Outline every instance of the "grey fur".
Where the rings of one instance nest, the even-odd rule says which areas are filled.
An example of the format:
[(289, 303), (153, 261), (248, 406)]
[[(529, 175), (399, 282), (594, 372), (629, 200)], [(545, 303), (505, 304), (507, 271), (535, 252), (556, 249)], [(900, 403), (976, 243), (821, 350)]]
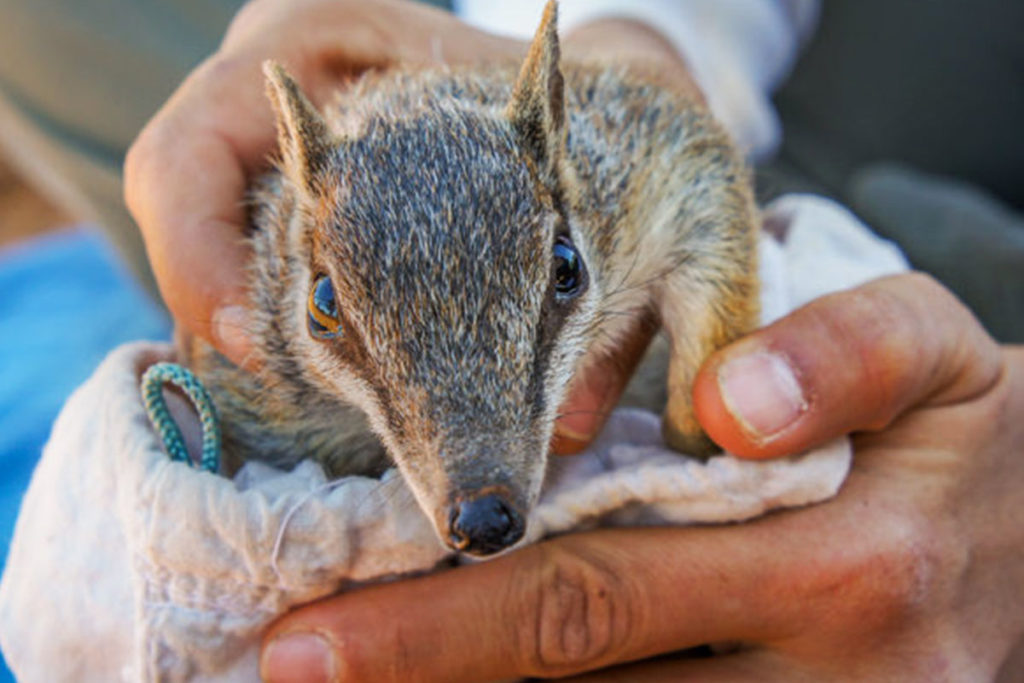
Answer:
[[(288, 467), (306, 456), (323, 461), (334, 475), (377, 471), (394, 459), (444, 539), (450, 505), (468, 492), (497, 487), (524, 514), (539, 494), (554, 422), (573, 373), (614, 347), (637, 319), (653, 310), (663, 317), (672, 352), (665, 433), (675, 445), (705, 453), (711, 446), (693, 418), (689, 392), (695, 370), (709, 353), (752, 327), (757, 315), (755, 220), (745, 165), (701, 104), (675, 96), (622, 69), (559, 64), (552, 8), (522, 69), (506, 66), (371, 73), (335, 100), (321, 120), (282, 70), (267, 69), (281, 127), (284, 162), (254, 193), (251, 284), (258, 371), (242, 372), (197, 339), (185, 351), (213, 393), (223, 416), (226, 446), (233, 463), (257, 458)], [(314, 341), (306, 330), (306, 300), (315, 275), (329, 275), (337, 293), (342, 333), (337, 340)], [(579, 297), (561, 301), (552, 289), (552, 247), (558, 234), (570, 236), (584, 259), (587, 283)], [(308, 157), (314, 147), (316, 163), (296, 163)]]

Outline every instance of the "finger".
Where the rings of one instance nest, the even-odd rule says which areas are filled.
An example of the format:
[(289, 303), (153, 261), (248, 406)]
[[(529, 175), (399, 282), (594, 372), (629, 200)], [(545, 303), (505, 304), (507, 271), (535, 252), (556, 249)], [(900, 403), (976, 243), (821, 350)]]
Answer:
[(244, 239), (246, 218), (243, 200), (252, 173), (262, 165), (274, 142), (269, 107), (254, 84), (262, 82), (255, 76), (247, 78), (248, 64), (212, 58), (185, 83), (129, 150), (125, 168), (125, 199), (144, 236), (149, 257), (162, 295), (177, 323), (209, 341), (234, 362), (241, 364), (249, 358), (251, 347), (246, 331), (248, 318), (245, 273), (250, 251)]
[(803, 451), (846, 433), (882, 429), (913, 406), (947, 404), (967, 400), (987, 390), (998, 378), (1001, 366), (999, 348), (958, 300), (929, 277), (916, 273), (874, 281), (857, 289), (824, 297), (713, 355), (699, 372), (693, 391), (698, 419), (713, 440), (730, 452), (747, 457), (770, 457)]
[(608, 63), (617, 65), (630, 64), (631, 68), (641, 70), (647, 78), (699, 102), (705, 102), (703, 94), (693, 77), (685, 60), (674, 45), (659, 30), (645, 23), (622, 17), (610, 16), (593, 20), (574, 28), (564, 39), (565, 50), (580, 61)]
[(789, 562), (804, 556), (799, 536), (754, 535), (743, 529), (635, 529), (578, 534), (535, 546), (488, 563), (350, 593), (299, 610), (278, 621), (266, 636), (261, 670), (268, 681), (327, 680), (316, 676), (330, 670), (341, 681), (474, 681), (526, 676), (552, 677), (578, 673), (710, 642), (757, 642), (788, 632), (808, 617), (806, 601), (786, 599), (797, 591)]
[(332, 85), (319, 79), (328, 72), (350, 76), (370, 67), (381, 67), (390, 64), (468, 63), (484, 60), (517, 59), (522, 57), (526, 43), (470, 28), (450, 13), (424, 4), (390, 1), (379, 1), (375, 3), (332, 2), (290, 3), (249, 3), (236, 15), (225, 36), (223, 48), (233, 49), (241, 45), (259, 45), (258, 62), (270, 55), (285, 61), (303, 86)]
[(560, 408), (552, 443), (552, 451), (560, 455), (572, 455), (583, 451), (600, 432), (615, 406), (658, 329), (656, 317), (650, 312), (637, 318), (611, 355), (601, 357), (594, 363), (579, 370), (570, 387), (568, 395)]
[(202, 136), (194, 135), (177, 150), (164, 152), (159, 160), (164, 177), (158, 180), (154, 162), (146, 161), (145, 171), (129, 170), (140, 184), (131, 186), (129, 203), (145, 237), (147, 252), (163, 298), (178, 324), (209, 341), (235, 363), (241, 363), (250, 353), (250, 345), (244, 331), (247, 322), (244, 274), (249, 252), (243, 241), (244, 214), (237, 200), (244, 194), (245, 177), (232, 155), (215, 141), (210, 141), (198, 156), (189, 156), (193, 145), (202, 141)]
[(759, 651), (718, 656), (704, 657), (670, 656), (581, 675), (567, 679), (565, 683), (683, 683), (690, 681), (713, 683), (720, 681), (734, 683), (744, 681), (767, 683), (774, 681), (784, 681), (788, 683), (799, 680), (793, 673), (782, 671), (779, 661)]

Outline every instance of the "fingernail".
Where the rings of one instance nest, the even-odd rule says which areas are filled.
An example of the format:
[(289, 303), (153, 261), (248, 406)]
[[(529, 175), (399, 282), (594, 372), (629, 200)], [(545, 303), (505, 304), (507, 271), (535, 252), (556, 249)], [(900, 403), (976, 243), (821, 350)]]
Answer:
[(567, 425), (566, 422), (570, 420), (581, 423), (584, 418), (588, 426), (593, 419), (589, 416), (582, 418), (574, 419), (576, 416), (568, 416), (561, 419), (555, 426), (555, 437), (575, 441), (586, 442), (588, 438), (587, 434)]
[(584, 435), (557, 422), (552, 438), (551, 451), (559, 455), (575, 455), (584, 451), (589, 443), (589, 439)]
[(246, 332), (249, 322), (249, 315), (245, 308), (235, 305), (229, 305), (216, 310), (213, 316), (212, 322), (213, 332), (217, 346), (230, 357), (237, 360), (248, 354), (251, 343)]
[(737, 419), (750, 435), (760, 440), (770, 439), (794, 423), (806, 409), (808, 405), (796, 376), (789, 363), (780, 355), (769, 352), (757, 352), (730, 359), (720, 366), (717, 377), (721, 394), (727, 409)]
[(294, 682), (325, 683), (332, 681), (337, 670), (333, 651), (328, 642), (316, 633), (290, 633), (278, 637), (265, 648), (261, 662), (261, 678), (269, 683), (290, 683)]

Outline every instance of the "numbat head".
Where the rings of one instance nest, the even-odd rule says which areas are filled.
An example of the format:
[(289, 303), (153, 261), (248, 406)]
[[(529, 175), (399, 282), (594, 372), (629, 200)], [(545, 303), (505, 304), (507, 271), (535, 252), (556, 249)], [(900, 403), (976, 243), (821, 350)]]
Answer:
[[(658, 299), (673, 288), (687, 290), (684, 310), (694, 331), (672, 336), (689, 366), (749, 325), (757, 285), (745, 273), (720, 285), (721, 273), (704, 270), (700, 260), (712, 254), (715, 268), (742, 274), (752, 266), (750, 203), (741, 164), (707, 114), (648, 85), (603, 70), (578, 68), (575, 89), (567, 93), (560, 68), (554, 3), (550, 3), (522, 68), (387, 72), (366, 77), (321, 115), (279, 64), (264, 68), (279, 130), (280, 172), (265, 180), (255, 195), (253, 293), (258, 348), (255, 375), (240, 372), (208, 349), (193, 349), (193, 361), (212, 389), (225, 421), (226, 448), (235, 458), (258, 458), (285, 464), (316, 456), (336, 475), (377, 469), (387, 456), (396, 463), (445, 544), (481, 556), (508, 548), (520, 539), (542, 484), (555, 418), (573, 374), (587, 355), (603, 353), (638, 316), (659, 309)], [(682, 398), (672, 433), (701, 448), (707, 445)], [(673, 169), (687, 144), (704, 158), (702, 176)], [(689, 261), (702, 276), (673, 283), (672, 273)], [(692, 256), (676, 244), (701, 224)], [(689, 205), (680, 187), (689, 178), (700, 185)]]

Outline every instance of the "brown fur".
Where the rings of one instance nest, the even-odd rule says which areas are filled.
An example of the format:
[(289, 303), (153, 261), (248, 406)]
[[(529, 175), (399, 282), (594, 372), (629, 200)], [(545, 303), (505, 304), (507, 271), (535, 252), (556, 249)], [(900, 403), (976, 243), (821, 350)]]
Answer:
[[(755, 216), (745, 166), (725, 135), (700, 104), (679, 97), (625, 71), (561, 63), (551, 2), (524, 65), (370, 73), (319, 115), (281, 67), (267, 66), (268, 89), (278, 118), (282, 162), (254, 191), (252, 305), (259, 371), (243, 373), (200, 341), (185, 352), (212, 392), (224, 419), (225, 446), (234, 463), (257, 458), (288, 466), (307, 456), (323, 461), (334, 474), (377, 471), (393, 458), (444, 538), (450, 504), (468, 491), (500, 489), (525, 516), (540, 491), (554, 419), (574, 371), (614, 347), (637, 318), (655, 311), (663, 321), (671, 347), (665, 433), (672, 446), (701, 455), (713, 448), (694, 419), (690, 395), (695, 370), (712, 351), (752, 328), (757, 317)], [(342, 335), (329, 341), (313, 340), (305, 328), (307, 297), (316, 275), (330, 276), (337, 296)], [(586, 289), (569, 301), (554, 296), (552, 285), (552, 250), (557, 234), (570, 237), (586, 263)]]

